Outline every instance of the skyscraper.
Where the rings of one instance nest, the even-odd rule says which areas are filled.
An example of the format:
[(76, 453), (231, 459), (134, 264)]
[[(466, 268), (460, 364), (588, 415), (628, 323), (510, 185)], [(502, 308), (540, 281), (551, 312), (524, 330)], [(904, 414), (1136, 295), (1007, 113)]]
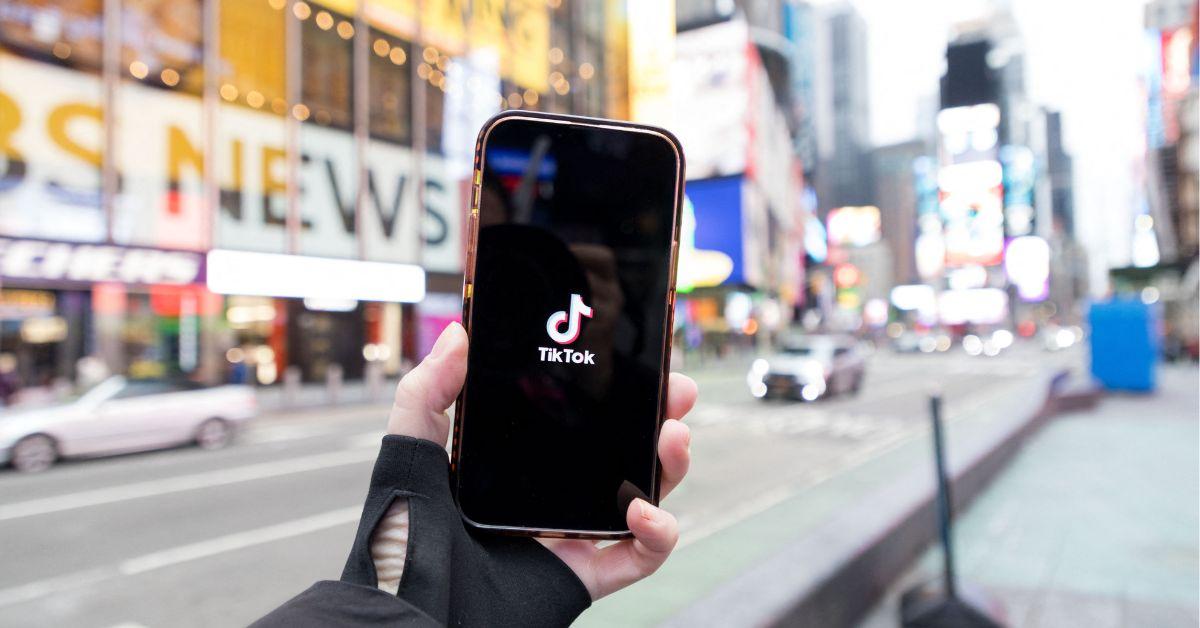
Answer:
[(826, 61), (817, 66), (814, 94), (819, 165), (816, 173), (819, 209), (823, 216), (830, 208), (848, 205), (869, 204), (874, 193), (869, 150), (869, 122), (867, 76), (867, 37), (865, 20), (848, 2), (822, 9), (823, 22), (817, 30), (817, 58)]

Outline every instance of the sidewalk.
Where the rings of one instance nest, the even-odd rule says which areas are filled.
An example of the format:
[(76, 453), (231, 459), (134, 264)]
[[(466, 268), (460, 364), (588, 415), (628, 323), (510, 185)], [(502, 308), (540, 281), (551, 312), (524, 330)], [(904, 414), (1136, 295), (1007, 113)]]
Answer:
[(285, 411), (342, 406), (386, 404), (390, 402), (394, 390), (398, 382), (398, 378), (383, 379), (375, 389), (363, 381), (346, 382), (333, 390), (324, 383), (308, 383), (298, 386), (290, 395), (283, 384), (255, 388), (259, 409), (267, 414)]
[[(1200, 618), (1198, 559), (1200, 460), (1198, 448), (1198, 369), (1168, 365), (1160, 370), (1160, 392), (1149, 396), (1110, 395), (1092, 412), (1060, 415), (1042, 428), (994, 482), (956, 522), (955, 534), (959, 577), (986, 590), (1004, 605), (1010, 627), (1196, 626)], [(867, 628), (898, 626), (898, 597), (902, 591), (939, 573), (940, 551), (932, 548), (889, 592), (887, 597), (862, 625)]]

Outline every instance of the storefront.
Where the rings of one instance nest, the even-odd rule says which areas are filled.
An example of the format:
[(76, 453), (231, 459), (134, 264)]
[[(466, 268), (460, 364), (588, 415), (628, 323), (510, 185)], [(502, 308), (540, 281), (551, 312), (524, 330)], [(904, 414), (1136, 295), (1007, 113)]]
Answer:
[(204, 255), (195, 252), (61, 242), (20, 238), (0, 238), (0, 353), (15, 356), (20, 383), (24, 386), (42, 386), (60, 379), (73, 380), (85, 359), (104, 366), (104, 370), (146, 377), (195, 372), (200, 365), (199, 317), (216, 314), (220, 304), (202, 287), (205, 275)]

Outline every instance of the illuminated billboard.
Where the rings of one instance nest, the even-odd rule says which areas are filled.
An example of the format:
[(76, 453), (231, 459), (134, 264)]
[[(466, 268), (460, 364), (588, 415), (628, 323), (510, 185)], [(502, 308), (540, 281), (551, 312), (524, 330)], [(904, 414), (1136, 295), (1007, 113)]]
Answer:
[(954, 268), (969, 265), (993, 266), (1002, 262), (1004, 247), (1004, 198), (1003, 169), (999, 160), (998, 141), (1000, 111), (997, 105), (989, 103), (941, 110), (936, 118), (941, 141), (941, 165), (937, 177), (939, 193), (939, 213), (944, 226), (943, 241), (946, 267)]
[(881, 232), (881, 218), (879, 208), (874, 206), (848, 206), (831, 209), (827, 217), (827, 229), (829, 244), (835, 246), (866, 246), (879, 240)]
[(1037, 236), (1022, 236), (1011, 240), (1006, 248), (1005, 259), (1005, 272), (1011, 283), (1016, 286), (1019, 297), (1024, 301), (1031, 302), (1042, 301), (1048, 296), (1051, 252), (1047, 241)]
[(944, 239), (946, 267), (957, 267), (976, 264), (986, 266), (999, 264), (1002, 260), (1004, 240), (1004, 227), (1002, 169), (998, 161), (975, 161), (942, 167), (939, 173), (940, 206), (944, 227)]
[(1035, 159), (1032, 149), (1024, 146), (1005, 146), (1000, 149), (1000, 159), (1003, 166), (1004, 206), (1006, 232), (1009, 237), (1027, 236), (1033, 234), (1036, 221), (1034, 205)]

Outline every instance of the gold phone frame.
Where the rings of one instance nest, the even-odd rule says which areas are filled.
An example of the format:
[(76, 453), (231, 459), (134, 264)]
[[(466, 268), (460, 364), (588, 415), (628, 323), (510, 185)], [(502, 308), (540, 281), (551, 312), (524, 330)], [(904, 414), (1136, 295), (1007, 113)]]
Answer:
[[(518, 110), (509, 110), (492, 117), (481, 129), (476, 142), (466, 243), (466, 257), (464, 265), (462, 322), (470, 339), (473, 309), (473, 295), (484, 153), (488, 137), (493, 129), (506, 121), (521, 120), (572, 126), (584, 126), (650, 134), (660, 137), (670, 145), (676, 157), (676, 182), (672, 216), (672, 233), (669, 281), (664, 303), (666, 314), (664, 318), (662, 362), (660, 369), (659, 401), (654, 431), (655, 454), (653, 458), (653, 502), (656, 506), (660, 500), (661, 472), (657, 452), (657, 444), (666, 412), (667, 387), (669, 378), (680, 232), (681, 212), (684, 194), (685, 162), (682, 147), (678, 139), (666, 129), (622, 121)], [(462, 427), (466, 410), (465, 383), (456, 400), (451, 449), (451, 485), (460, 514), (466, 523), (478, 529), (509, 535), (604, 540), (631, 538), (631, 531), (575, 530), (495, 525), (476, 522), (467, 517), (458, 501), (458, 472), (462, 441)]]

